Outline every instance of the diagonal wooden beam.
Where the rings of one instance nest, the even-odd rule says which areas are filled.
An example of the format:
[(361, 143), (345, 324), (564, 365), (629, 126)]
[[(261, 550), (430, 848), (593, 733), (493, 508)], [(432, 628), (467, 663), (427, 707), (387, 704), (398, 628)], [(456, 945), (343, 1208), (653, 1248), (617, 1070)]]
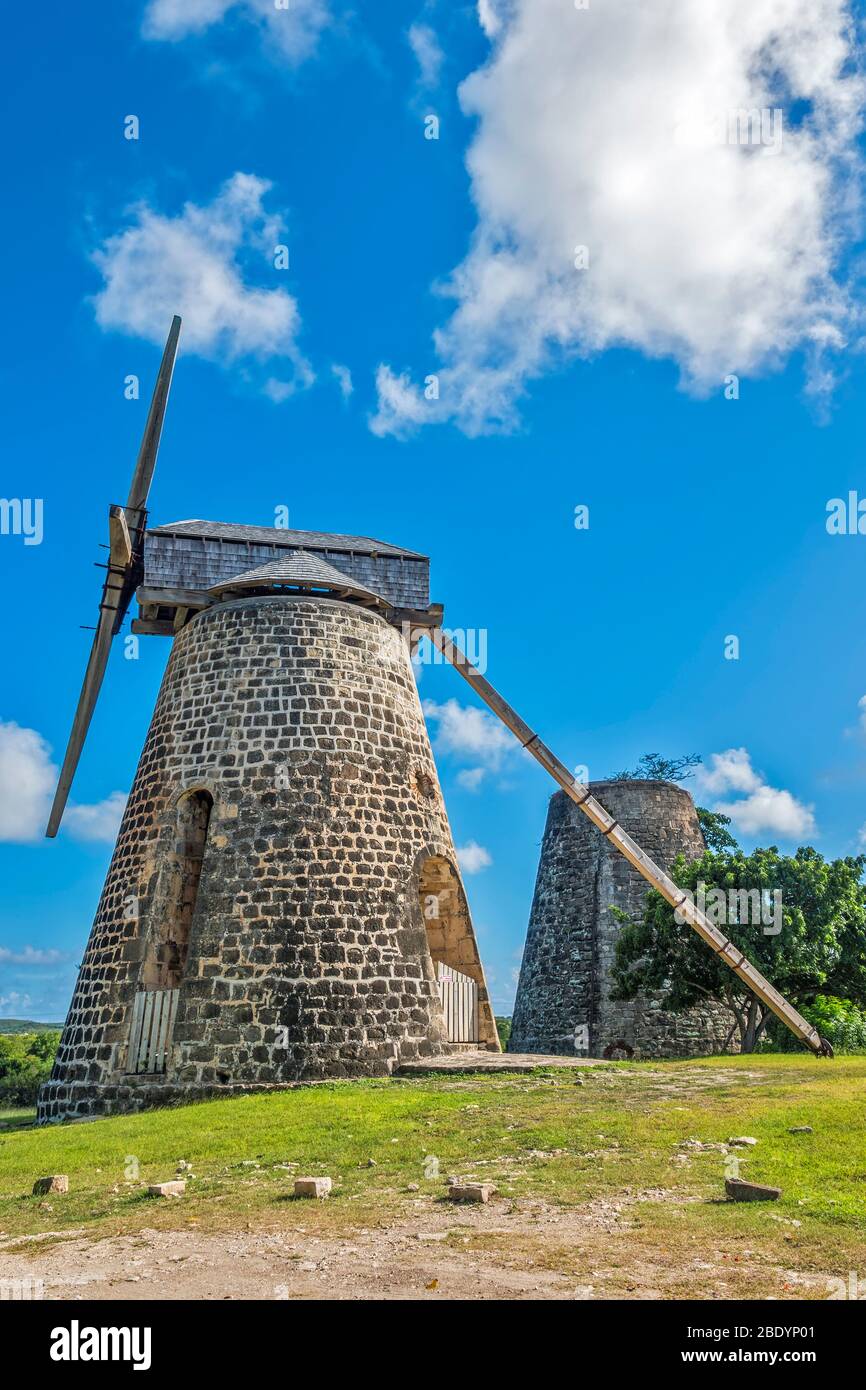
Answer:
[(816, 1031), (748, 960), (742, 951), (730, 941), (612, 817), (546, 746), (469, 660), (464, 653), (439, 627), (423, 629), (434, 645), (475, 691), (484, 702), (511, 731), (522, 745), (548, 772), (569, 797), (653, 888), (678, 910), (681, 916), (748, 987), (789, 1029), (794, 1035), (817, 1055), (832, 1055), (832, 1050)]
[(155, 466), (177, 352), (182, 320), (175, 314), (170, 328), (149, 409), (126, 506), (132, 531), (139, 532), (143, 529), (144, 513)]

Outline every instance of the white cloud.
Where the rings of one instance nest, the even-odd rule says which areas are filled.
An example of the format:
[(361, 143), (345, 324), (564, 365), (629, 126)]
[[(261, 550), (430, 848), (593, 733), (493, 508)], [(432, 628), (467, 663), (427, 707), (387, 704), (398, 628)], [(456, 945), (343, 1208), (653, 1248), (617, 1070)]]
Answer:
[[(797, 800), (789, 791), (771, 787), (752, 767), (747, 749), (739, 748), (711, 755), (710, 766), (696, 769), (696, 782), (699, 790), (713, 799), (712, 809), (730, 817), (735, 826), (745, 834), (775, 833), (787, 839), (797, 839), (815, 832), (815, 821), (812, 807)], [(731, 801), (719, 800), (727, 793), (742, 793), (742, 799)]]
[(419, 81), (422, 88), (429, 89), (437, 85), (445, 56), (435, 32), (429, 25), (416, 22), (409, 28), (407, 36), (411, 49), (419, 67)]
[(489, 38), (493, 38), (501, 31), (502, 23), (495, 0), (477, 0), (477, 13), (479, 24)]
[(291, 0), (278, 5), (275, 0), (149, 0), (144, 16), (142, 31), (145, 37), (152, 40), (178, 41), (189, 36), (202, 33), (212, 26), (220, 23), (230, 15), (235, 15), (259, 28), (264, 42), (291, 66), (299, 64), (314, 51), (319, 37), (330, 21), (330, 7), (327, 0)]
[(94, 300), (97, 320), (103, 328), (123, 331), (162, 346), (173, 313), (184, 316), (183, 349), (207, 359), (231, 364), (240, 359), (284, 359), (293, 369), (293, 384), (309, 385), (313, 373), (297, 347), (300, 319), (296, 299), (282, 286), (262, 288), (244, 281), (244, 262), (252, 260), (272, 281), (280, 273), (272, 270), (275, 247), (283, 243), (279, 218), (266, 212), (263, 200), (272, 185), (257, 176), (237, 172), (225, 183), (211, 204), (187, 203), (176, 217), (164, 216), (143, 202), (134, 209), (132, 225), (107, 240), (92, 256), (106, 282)]
[(478, 791), (487, 771), (484, 767), (475, 767), (461, 770), (457, 775), (456, 780), (459, 785), (472, 792)]
[(860, 725), (864, 732), (866, 732), (866, 694), (858, 700), (858, 708), (860, 712), (859, 719)]
[(348, 400), (353, 393), (354, 387), (350, 369), (345, 365), (334, 363), (331, 367), (331, 371), (336, 380), (344, 400)]
[(712, 754), (709, 765), (697, 767), (696, 776), (703, 791), (714, 794), (732, 791), (743, 792), (750, 792), (759, 788), (762, 780), (752, 769), (750, 756), (745, 748), (740, 748)]
[(492, 863), (492, 858), (486, 849), (474, 841), (470, 841), (464, 847), (456, 849), (457, 859), (463, 873), (470, 875), (481, 871)]
[(68, 954), (55, 949), (49, 949), (37, 948), (27, 945), (17, 950), (0, 947), (0, 964), (29, 967), (36, 967), (53, 966), (68, 959)]
[[(37, 731), (22, 727), (13, 722), (0, 722), (0, 842), (29, 843), (43, 839), (59, 772), (52, 760), (50, 746)], [(72, 837), (81, 841), (114, 841), (127, 795), (116, 790), (105, 801), (92, 805), (68, 804), (62, 824)]]
[(79, 841), (113, 843), (117, 836), (128, 797), (126, 793), (116, 790), (101, 802), (91, 805), (69, 805), (64, 814), (64, 823), (70, 834)]
[(0, 994), (0, 1009), (12, 1008), (17, 1012), (24, 1012), (33, 1002), (30, 994), (12, 991), (7, 994)]
[(51, 800), (56, 783), (57, 771), (51, 761), (49, 745), (35, 730), (24, 728), (13, 722), (1, 722), (0, 727), (0, 842), (25, 843), (44, 833)]
[(493, 770), (498, 768), (504, 755), (516, 747), (512, 736), (492, 715), (481, 709), (461, 705), (452, 697), (441, 705), (430, 699), (423, 701), (423, 711), (427, 719), (437, 722), (436, 742), (438, 750), (459, 754), (469, 754)]
[(436, 418), (418, 387), (413, 384), (407, 372), (396, 375), (387, 364), (380, 364), (377, 369), (376, 382), (378, 406), (376, 414), (370, 417), (369, 423), (371, 431), (380, 437), (391, 435), (399, 438), (408, 436), (421, 424)]
[[(512, 0), (506, 11), (480, 5), (482, 24), (504, 23), (489, 61), (462, 83), (461, 106), (479, 125), (467, 159), (478, 222), (468, 254), (442, 291), (456, 300), (455, 312), (433, 337), (441, 365), (439, 401), (424, 402), (407, 377), (379, 367), (380, 408), (371, 425), (377, 434), (406, 434), (425, 420), (454, 420), (468, 434), (515, 427), (526, 384), (562, 362), (622, 345), (678, 364), (684, 386), (699, 393), (719, 390), (726, 374), (752, 375), (779, 368), (801, 347), (814, 362), (813, 387), (828, 383), (825, 350), (843, 345), (854, 311), (839, 277), (839, 260), (852, 237), (860, 161), (855, 148), (865, 83), (855, 67), (848, 0), (668, 0), (664, 5), (625, 0), (580, 11), (562, 0)], [(754, 145), (725, 139), (728, 113), (767, 109), (770, 124)], [(575, 247), (588, 247), (589, 268), (575, 269)], [(781, 144), (776, 140), (771, 112), (782, 110)]]
[(866, 822), (863, 823), (858, 832), (858, 848), (862, 849), (866, 849)]

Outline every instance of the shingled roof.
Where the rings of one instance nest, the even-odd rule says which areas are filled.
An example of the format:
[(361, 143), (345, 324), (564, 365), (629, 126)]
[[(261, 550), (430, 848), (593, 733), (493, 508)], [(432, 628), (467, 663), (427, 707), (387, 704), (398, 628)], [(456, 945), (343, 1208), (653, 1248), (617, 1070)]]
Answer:
[(246, 590), (266, 588), (295, 587), (306, 589), (326, 590), (344, 596), (358, 597), (381, 607), (389, 606), (382, 597), (356, 580), (344, 574), (318, 556), (299, 549), (282, 558), (274, 560), (253, 569), (220, 581), (208, 590), (216, 596)]
[(330, 533), (325, 533), (200, 520), (184, 520), (148, 529), (148, 535), (169, 535), (268, 545), (290, 549), (301, 548), (307, 551), (330, 551), (398, 557), (421, 560), (429, 558), (416, 552), (367, 537)]

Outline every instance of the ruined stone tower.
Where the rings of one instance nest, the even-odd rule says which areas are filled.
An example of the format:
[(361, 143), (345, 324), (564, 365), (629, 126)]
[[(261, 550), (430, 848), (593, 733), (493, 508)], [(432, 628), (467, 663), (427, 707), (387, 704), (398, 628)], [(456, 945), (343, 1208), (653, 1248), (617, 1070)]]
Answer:
[(442, 617), (428, 602), (428, 560), (412, 552), (364, 538), (185, 521), (146, 532), (136, 632), (172, 635), (173, 646), (89, 940), (52, 1077), (40, 1096), (40, 1119), (80, 1116), (306, 1079), (388, 1074), (397, 1062), (451, 1049), (441, 978), (457, 978), (475, 986), (474, 1036), (460, 1040), (498, 1050), (495, 1025), (404, 634)]
[[(620, 1003), (609, 998), (610, 976), (619, 924), (609, 907), (617, 907), (634, 919), (641, 914), (648, 889), (645, 881), (561, 791), (551, 798), (517, 993), (509, 1049), (515, 1051), (602, 1056), (666, 1057), (700, 1055), (720, 1051), (731, 1027), (726, 1012), (713, 1006), (677, 1014), (665, 1012), (651, 996)], [(594, 783), (590, 789), (607, 811), (666, 870), (680, 852), (692, 859), (704, 852), (704, 841), (692, 799), (686, 791), (667, 782), (631, 780)]]

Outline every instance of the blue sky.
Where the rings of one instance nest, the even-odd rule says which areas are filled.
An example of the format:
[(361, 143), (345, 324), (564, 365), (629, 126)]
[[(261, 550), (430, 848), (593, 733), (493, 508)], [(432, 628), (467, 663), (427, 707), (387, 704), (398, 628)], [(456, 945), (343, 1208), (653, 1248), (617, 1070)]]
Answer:
[[(174, 307), (185, 313), (184, 337), (150, 506), (154, 524), (192, 516), (269, 525), (284, 504), (294, 527), (368, 534), (431, 554), (433, 599), (445, 603), (446, 626), (484, 630), (488, 676), (566, 762), (600, 778), (651, 751), (704, 756), (703, 802), (732, 807), (743, 844), (812, 842), (829, 857), (859, 851), (866, 817), (865, 534), (829, 535), (827, 503), (866, 490), (859, 190), (861, 86), (841, 0), (808, 7), (730, 0), (751, 22), (726, 29), (716, 0), (694, 8), (618, 0), (619, 21), (553, 0), (341, 6), (336, 0), (296, 0), (283, 15), (263, 0), (93, 1), (85, 7), (16, 8), (0, 97), (8, 132), (1, 273), (5, 305), (3, 497), (43, 500), (42, 543), (0, 534), (5, 661), (0, 679), (0, 876), (0, 1014), (62, 1018), (108, 865), (119, 798), (129, 788), (168, 651), (167, 641), (143, 638), (137, 662), (117, 643), (71, 799), (80, 811), (53, 843), (37, 829), (69, 729), (96, 617), (108, 504), (125, 498), (164, 334)], [(468, 854), (466, 882), (497, 1009), (510, 1010), (551, 784), (470, 711), (475, 699), (453, 671), (425, 665), (419, 677), (456, 842)], [(721, 147), (695, 108), (694, 81), (708, 96), (704, 113), (748, 104), (790, 117), (780, 149)], [(662, 111), (680, 122), (669, 149), (650, 138)], [(128, 376), (141, 377), (141, 399), (124, 399)], [(289, 269), (274, 267), (276, 245), (289, 247)], [(739, 637), (739, 659), (724, 659), (727, 636)], [(439, 400), (423, 396), (429, 375), (439, 376)], [(588, 269), (572, 264), (577, 244), (588, 246)], [(128, 115), (139, 118), (138, 140), (124, 138)], [(589, 528), (574, 527), (578, 505), (589, 507)]]

